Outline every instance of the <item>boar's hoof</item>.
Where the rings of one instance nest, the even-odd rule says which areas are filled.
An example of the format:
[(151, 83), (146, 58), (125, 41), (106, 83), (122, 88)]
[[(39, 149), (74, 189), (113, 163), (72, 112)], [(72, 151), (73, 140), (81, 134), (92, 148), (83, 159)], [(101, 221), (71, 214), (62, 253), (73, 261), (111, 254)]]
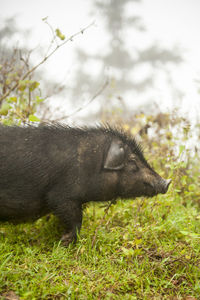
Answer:
[(63, 246), (68, 247), (70, 243), (75, 242), (76, 239), (75, 238), (72, 232), (69, 233), (65, 234), (64, 234), (61, 239), (62, 244)]

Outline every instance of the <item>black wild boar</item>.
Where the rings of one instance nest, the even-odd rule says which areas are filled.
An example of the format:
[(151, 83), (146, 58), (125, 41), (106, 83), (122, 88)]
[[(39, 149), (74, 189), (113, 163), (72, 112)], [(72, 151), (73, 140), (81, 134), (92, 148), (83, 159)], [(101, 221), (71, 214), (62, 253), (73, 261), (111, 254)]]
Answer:
[(143, 155), (140, 147), (134, 139), (126, 135), (123, 131), (114, 129), (108, 126), (93, 128), (72, 128), (59, 124), (44, 124), (37, 127), (30, 126), (24, 127), (12, 127), (0, 126), (0, 221), (7, 221), (22, 222), (32, 219), (37, 219), (46, 214), (51, 212), (58, 216), (62, 222), (65, 230), (62, 240), (66, 245), (76, 239), (76, 231), (81, 229), (82, 215), (82, 204), (89, 201), (105, 201), (119, 198), (131, 198), (139, 196), (153, 196), (159, 193), (166, 193), (171, 182), (160, 177), (149, 165)]

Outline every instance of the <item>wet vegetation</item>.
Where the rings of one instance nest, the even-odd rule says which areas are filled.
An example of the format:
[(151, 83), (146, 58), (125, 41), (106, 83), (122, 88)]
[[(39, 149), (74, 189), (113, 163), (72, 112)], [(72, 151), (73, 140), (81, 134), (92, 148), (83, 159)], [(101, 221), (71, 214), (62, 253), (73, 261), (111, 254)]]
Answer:
[[(138, 126), (143, 124), (144, 117), (154, 131), (149, 138), (148, 131), (143, 130), (142, 138), (151, 163), (164, 178), (172, 178), (172, 183), (167, 194), (157, 196), (153, 198), (142, 198), (126, 200), (119, 200), (108, 208), (108, 203), (88, 204), (84, 210), (83, 225), (77, 243), (65, 248), (59, 240), (62, 230), (56, 218), (52, 216), (45, 217), (32, 224), (23, 224), (15, 226), (8, 223), (0, 223), (0, 288), (2, 299), (7, 299), (8, 295), (22, 299), (103, 299), (160, 299), (198, 299), (200, 288), (199, 282), (200, 276), (200, 210), (199, 161), (197, 149), (187, 150), (187, 143), (192, 137), (194, 130), (198, 130), (198, 126), (191, 131), (188, 122), (176, 116), (162, 115), (162, 121), (166, 123), (162, 134), (159, 122), (160, 116), (154, 117), (147, 117), (141, 115), (134, 118)], [(132, 133), (139, 129), (132, 124), (123, 124), (124, 128)], [(176, 129), (179, 133), (179, 138), (175, 135)]]

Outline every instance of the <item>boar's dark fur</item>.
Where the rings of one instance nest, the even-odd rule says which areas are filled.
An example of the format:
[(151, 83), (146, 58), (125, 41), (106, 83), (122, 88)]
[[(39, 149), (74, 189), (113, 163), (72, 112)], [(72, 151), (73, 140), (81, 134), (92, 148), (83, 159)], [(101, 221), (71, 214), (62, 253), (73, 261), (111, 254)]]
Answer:
[(37, 219), (46, 214), (51, 212), (58, 216), (64, 225), (65, 232), (62, 239), (66, 245), (76, 239), (76, 231), (81, 229), (82, 215), (82, 204), (89, 201), (104, 201), (113, 200), (119, 197), (126, 198), (141, 196), (152, 196), (167, 191), (170, 181), (162, 179), (149, 165), (143, 155), (141, 148), (136, 141), (121, 130), (114, 129), (108, 126), (92, 128), (73, 128), (59, 124), (42, 124), (37, 127), (32, 126), (22, 127), (10, 126), (12, 127), (0, 126), (0, 221), (12, 221), (22, 222), (32, 219)]

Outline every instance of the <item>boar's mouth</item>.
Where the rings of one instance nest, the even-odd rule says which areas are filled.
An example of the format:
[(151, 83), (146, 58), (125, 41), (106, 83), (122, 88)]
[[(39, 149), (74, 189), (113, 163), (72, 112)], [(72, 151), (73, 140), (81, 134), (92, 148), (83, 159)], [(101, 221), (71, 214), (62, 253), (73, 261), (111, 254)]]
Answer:
[(144, 196), (151, 197), (157, 194), (158, 194), (157, 190), (154, 184), (152, 183), (145, 182), (143, 183), (144, 185)]

